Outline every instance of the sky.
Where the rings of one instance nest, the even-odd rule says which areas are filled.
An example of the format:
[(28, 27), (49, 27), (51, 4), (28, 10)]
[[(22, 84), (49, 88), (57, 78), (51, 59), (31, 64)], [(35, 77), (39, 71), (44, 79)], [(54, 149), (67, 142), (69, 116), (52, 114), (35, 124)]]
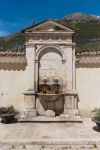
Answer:
[(80, 12), (82, 13), (95, 15), (100, 16), (100, 0), (0, 0), (0, 36), (2, 36), (15, 32), (17, 32), (26, 27), (30, 25), (35, 21), (37, 23), (49, 18), (53, 18), (57, 19), (58, 18), (62, 18), (72, 13)]

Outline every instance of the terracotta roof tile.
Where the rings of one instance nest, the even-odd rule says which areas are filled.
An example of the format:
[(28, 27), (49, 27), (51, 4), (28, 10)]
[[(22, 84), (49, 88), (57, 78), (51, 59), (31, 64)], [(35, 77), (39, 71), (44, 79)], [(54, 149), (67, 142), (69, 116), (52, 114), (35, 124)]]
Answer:
[(9, 56), (13, 57), (14, 56), (24, 56), (25, 54), (25, 52), (17, 52), (13, 51), (15, 52), (11, 51), (0, 51), (0, 56), (7, 56), (5, 57)]
[(88, 57), (91, 56), (89, 57), (96, 56), (100, 56), (100, 51), (87, 51), (85, 52), (77, 52), (76, 55), (77, 57), (88, 56)]
[[(25, 53), (27, 52), (23, 51), (22, 52), (20, 51), (16, 52), (18, 51), (0, 51), (0, 56), (7, 56), (5, 57), (9, 56), (13, 57), (18, 56), (25, 56)], [(78, 52), (76, 53), (76, 57), (89, 56), (87, 57), (91, 56), (89, 57), (94, 56), (100, 56), (100, 51), (86, 51), (84, 52)]]

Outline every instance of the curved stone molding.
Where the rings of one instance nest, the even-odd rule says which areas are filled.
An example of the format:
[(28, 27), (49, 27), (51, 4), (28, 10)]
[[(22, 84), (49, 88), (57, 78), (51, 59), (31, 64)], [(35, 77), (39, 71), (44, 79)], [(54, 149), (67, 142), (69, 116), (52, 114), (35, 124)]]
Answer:
[(65, 55), (62, 49), (57, 45), (52, 45), (48, 44), (50, 45), (45, 45), (41, 47), (38, 49), (37, 50), (36, 56), (36, 60), (38, 60), (40, 55), (42, 52), (43, 51), (49, 48), (51, 48), (52, 50), (52, 48), (58, 51), (60, 55), (61, 55), (63, 60), (66, 60)]

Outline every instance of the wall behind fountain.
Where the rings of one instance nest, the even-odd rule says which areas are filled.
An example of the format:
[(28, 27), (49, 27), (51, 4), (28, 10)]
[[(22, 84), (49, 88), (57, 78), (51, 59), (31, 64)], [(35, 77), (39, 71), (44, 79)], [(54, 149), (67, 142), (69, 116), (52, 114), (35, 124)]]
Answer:
[[(27, 86), (26, 79), (26, 66), (27, 65), (18, 63), (19, 64), (13, 63), (0, 63), (0, 107), (3, 106), (14, 105), (16, 108), (21, 110), (24, 109), (24, 97), (23, 93), (25, 89), (25, 86)], [(91, 115), (91, 110), (92, 110), (96, 107), (100, 107), (100, 64), (94, 64), (94, 63), (90, 65), (88, 63), (84, 65), (82, 64), (78, 64), (78, 66), (76, 66), (76, 85), (79, 96), (80, 101), (79, 104), (79, 110), (81, 113), (83, 115), (87, 117)]]
[(62, 57), (58, 54), (54, 52), (49, 51), (48, 53), (44, 54), (40, 60), (39, 75), (39, 85), (44, 84), (43, 82), (43, 78), (46, 77), (47, 79), (46, 85), (47, 83), (47, 85), (51, 85), (55, 84), (54, 82), (54, 78), (57, 77), (59, 81), (58, 80), (58, 85), (59, 83), (62, 91), (63, 89), (62, 90), (63, 86), (62, 88), (63, 82), (63, 70)]
[(25, 89), (25, 84), (26, 84), (25, 80), (26, 76), (25, 77), (26, 70), (26, 66), (25, 64), (15, 63), (0, 63), (0, 107), (4, 106), (8, 106), (13, 105), (19, 110), (25, 109), (24, 108), (24, 97), (23, 93)]
[(80, 64), (80, 66), (79, 64), (76, 70), (76, 85), (79, 96), (80, 101), (79, 104), (79, 109), (82, 115), (87, 117), (91, 115), (91, 111), (96, 107), (100, 107), (100, 64), (91, 64), (89, 65), (88, 63), (84, 65)]

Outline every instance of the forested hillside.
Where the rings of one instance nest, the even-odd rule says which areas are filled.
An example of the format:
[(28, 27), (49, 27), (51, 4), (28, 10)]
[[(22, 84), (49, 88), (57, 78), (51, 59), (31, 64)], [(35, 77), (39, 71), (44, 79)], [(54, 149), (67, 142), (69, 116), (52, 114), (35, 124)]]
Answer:
[[(100, 17), (99, 17), (92, 15), (88, 15), (79, 13), (75, 13), (58, 20), (55, 20), (67, 26), (69, 26), (73, 28), (78, 30), (79, 32), (75, 37), (75, 41), (77, 45), (76, 46), (76, 52), (83, 51), (87, 51), (100, 50)], [(5, 51), (5, 50), (18, 51), (24, 51), (25, 49), (24, 42), (25, 44), (25, 38), (23, 34), (19, 32), (8, 36), (2, 37), (0, 37), (0, 50)]]

